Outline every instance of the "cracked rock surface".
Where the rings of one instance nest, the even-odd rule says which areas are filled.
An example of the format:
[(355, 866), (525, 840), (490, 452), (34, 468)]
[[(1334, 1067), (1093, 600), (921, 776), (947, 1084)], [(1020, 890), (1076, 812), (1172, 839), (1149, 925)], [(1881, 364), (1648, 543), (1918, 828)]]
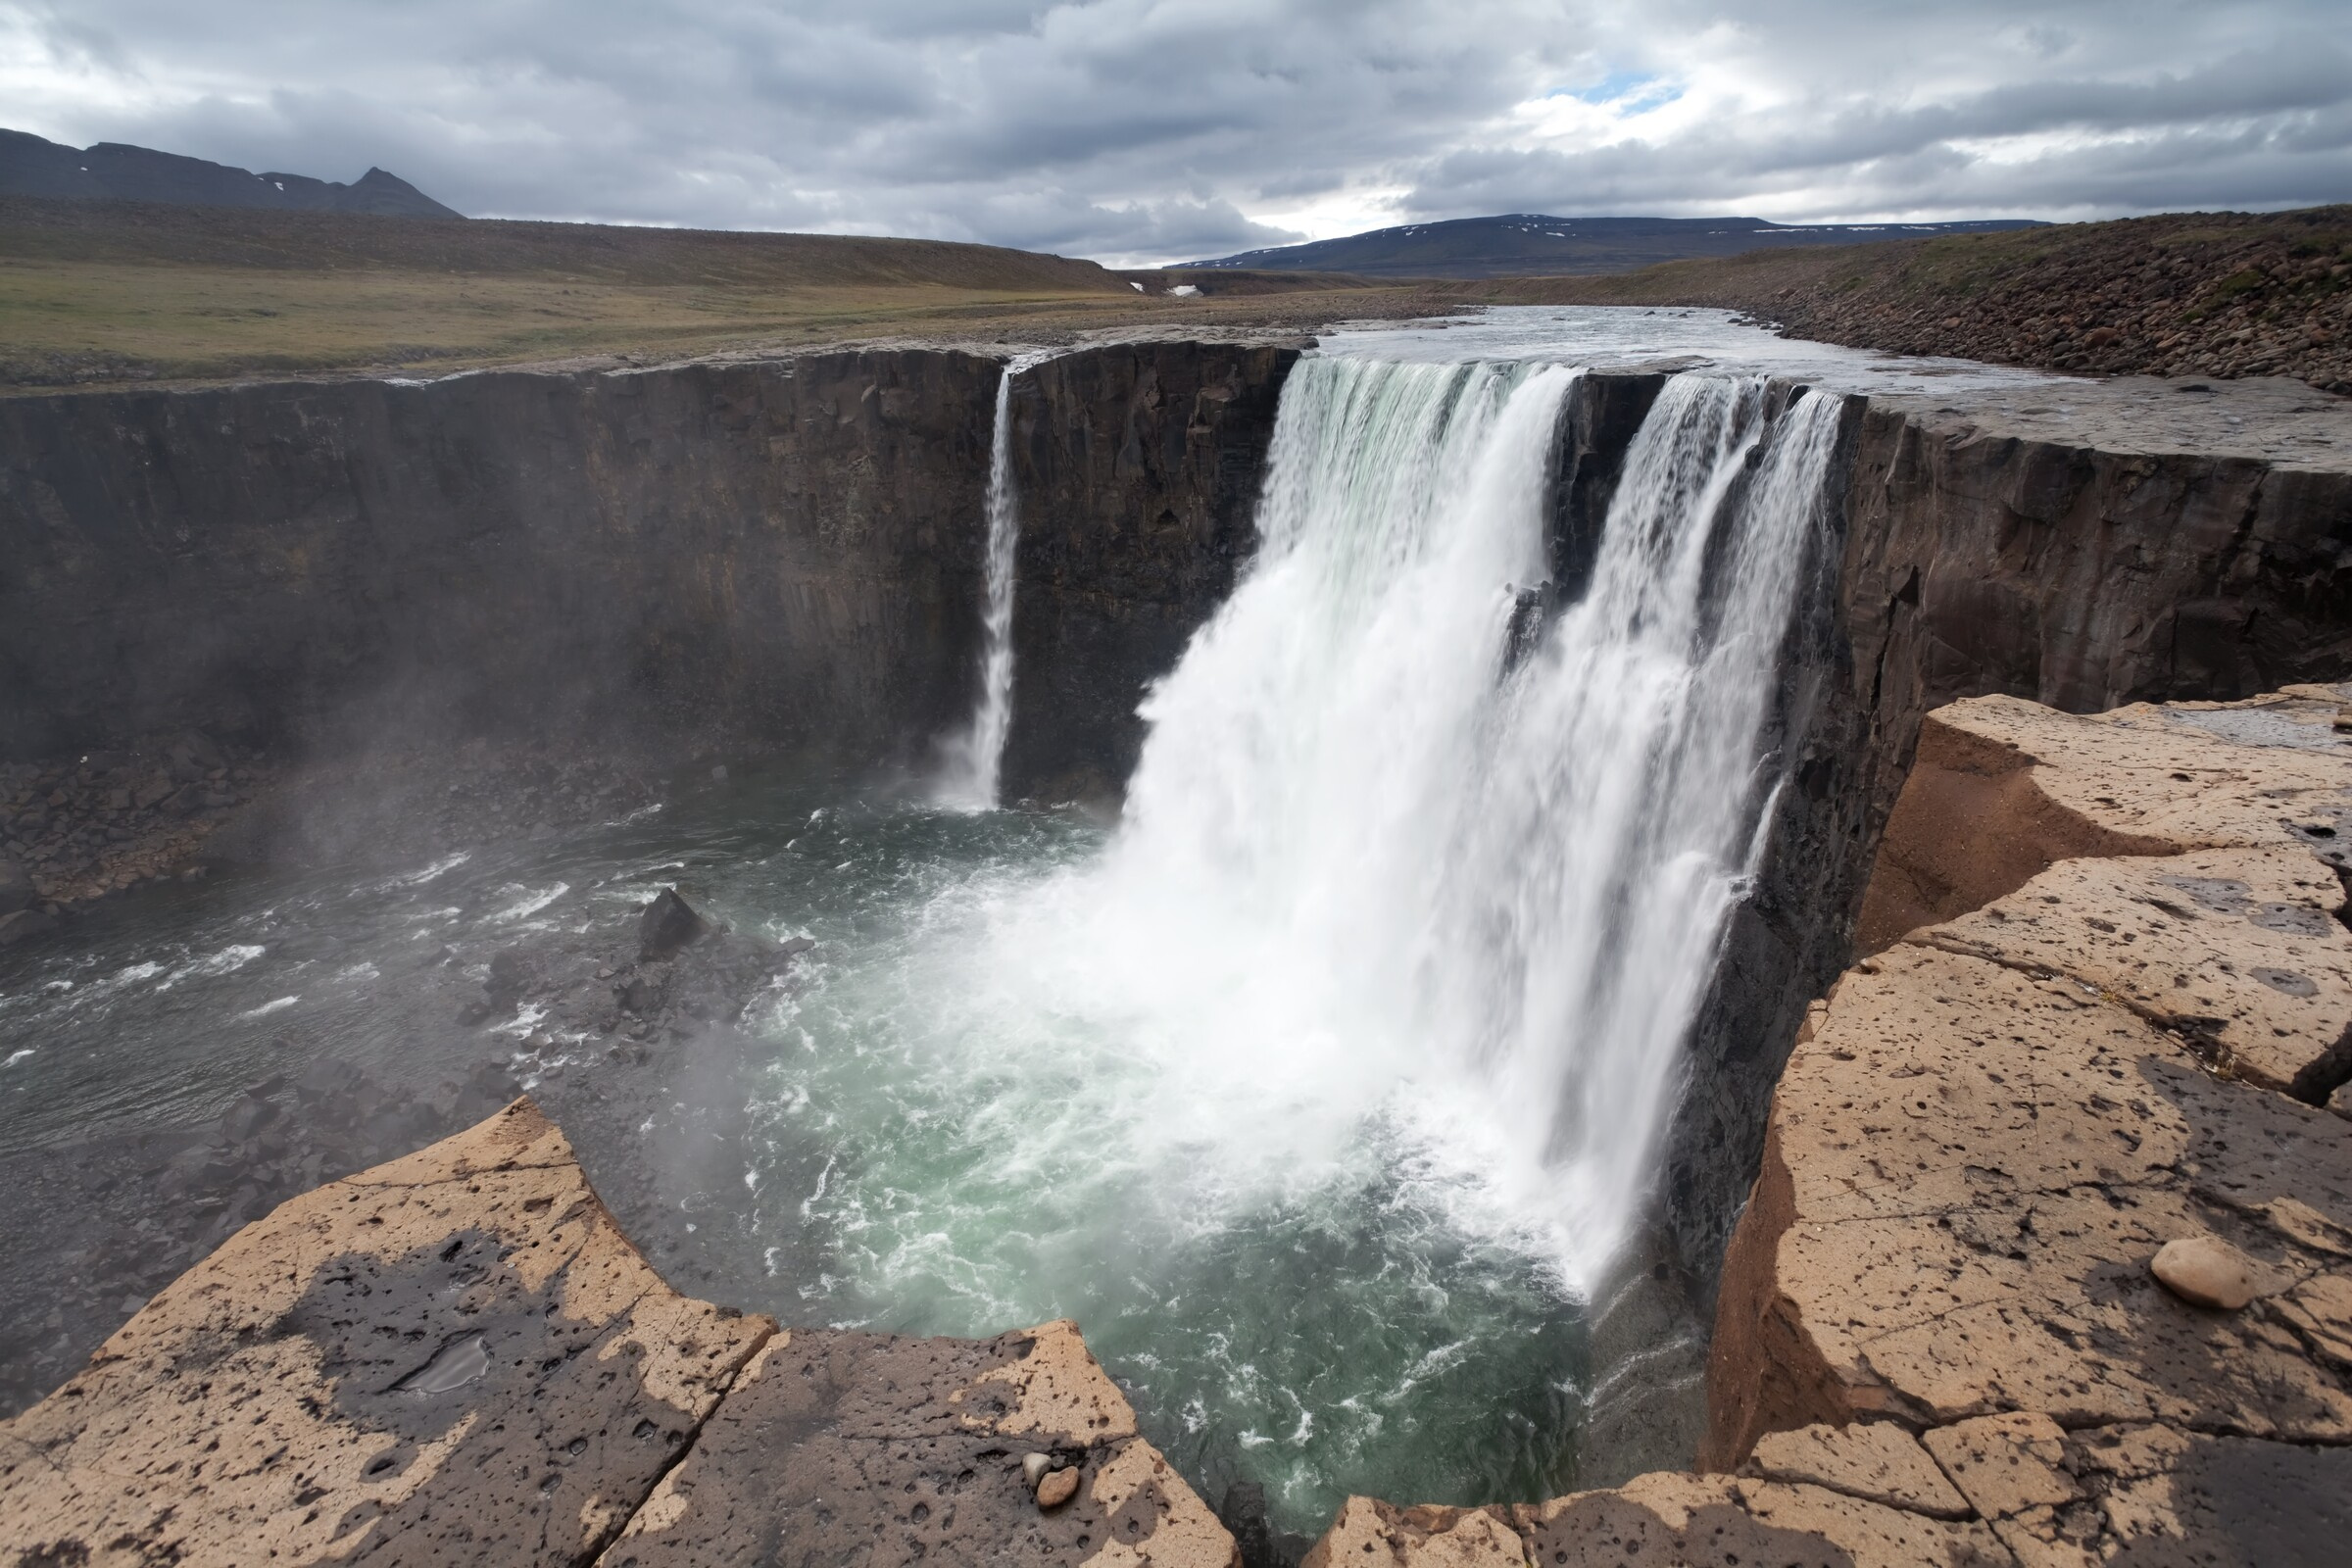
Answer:
[[(13, 1564), (451, 1563), (624, 1564), (945, 1559), (1229, 1568), (1234, 1541), (1135, 1428), (1132, 1410), (1067, 1322), (979, 1342), (780, 1329), (770, 1320), (679, 1296), (636, 1251), (596, 1196), (563, 1133), (524, 1099), (458, 1136), (301, 1196), (249, 1225), (148, 1302), (66, 1387), (0, 1428), (0, 1559)], [(1039, 1450), (1083, 1470), (1077, 1502), (1042, 1515), (1022, 1475), (1022, 1457)]]

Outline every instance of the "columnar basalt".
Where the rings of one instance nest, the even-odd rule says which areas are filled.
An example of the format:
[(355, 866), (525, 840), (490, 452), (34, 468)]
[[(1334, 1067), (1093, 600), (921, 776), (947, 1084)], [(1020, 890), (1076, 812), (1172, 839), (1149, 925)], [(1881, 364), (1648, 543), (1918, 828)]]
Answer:
[(1281, 389), (1303, 345), (1141, 341), (1053, 358), (1015, 380), (1013, 454), (1021, 516), (1014, 634), (1016, 698), (1004, 760), (1004, 796), (1116, 800), (1141, 746), (1144, 725), (1136, 710), (1150, 683), (1172, 669), (1192, 634), (1225, 599), (1255, 542), (1254, 515)]
[[(251, 743), (347, 737), (356, 704), (370, 723), (614, 740), (713, 732), (743, 744), (831, 751), (849, 760), (922, 760), (929, 740), (963, 715), (977, 632), (983, 495), (998, 362), (964, 353), (908, 349), (605, 374), (501, 373), (413, 385), (368, 381), (0, 400), (0, 533), (10, 564), (0, 597), (0, 756), (40, 757), (183, 728)], [(1040, 563), (1061, 561), (1099, 518), (1111, 520), (1068, 591), (1104, 609), (1167, 602), (1198, 619), (1229, 580), (1289, 350), (1161, 344), (1075, 356), (1057, 372), (1078, 402), (1029, 410), (1028, 431), (1046, 471), (1023, 475), (1049, 507), (1034, 549)], [(1152, 628), (1142, 666), (1112, 636), (1088, 643), (1136, 687), (1190, 627)], [(1102, 459), (1062, 479), (1054, 455), (1074, 450)], [(1051, 570), (1038, 603), (1055, 605)]]

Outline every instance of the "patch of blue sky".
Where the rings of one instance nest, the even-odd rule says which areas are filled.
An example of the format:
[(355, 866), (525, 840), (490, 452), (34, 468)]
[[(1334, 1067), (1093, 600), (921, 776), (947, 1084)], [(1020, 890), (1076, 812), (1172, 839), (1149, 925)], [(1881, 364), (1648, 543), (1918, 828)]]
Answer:
[(1612, 108), (1624, 113), (1642, 113), (1670, 104), (1684, 95), (1685, 88), (1656, 74), (1618, 71), (1610, 73), (1597, 83), (1584, 88), (1557, 87), (1546, 93), (1546, 97), (1569, 97), (1596, 106)]

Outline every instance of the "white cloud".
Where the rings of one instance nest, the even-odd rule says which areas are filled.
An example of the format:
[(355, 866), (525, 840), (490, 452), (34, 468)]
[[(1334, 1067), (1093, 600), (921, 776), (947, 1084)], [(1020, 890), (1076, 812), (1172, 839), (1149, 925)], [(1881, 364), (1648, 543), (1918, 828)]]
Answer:
[(1125, 261), (1179, 259), (1403, 220), (1502, 211), (1740, 213), (1791, 220), (1940, 216), (2086, 216), (2191, 206), (2285, 206), (2352, 197), (2352, 10), (2337, 0), (1916, 5), (1564, 0), (1112, 0), (1034, 5), (968, 0), (869, 0), (858, 6), (673, 0), (355, 0), (325, 8), (310, 0), (0, 0), (0, 95), (9, 124), (66, 141), (127, 140), (237, 164), (348, 179), (376, 163), (472, 214), (910, 234), (1012, 244)]

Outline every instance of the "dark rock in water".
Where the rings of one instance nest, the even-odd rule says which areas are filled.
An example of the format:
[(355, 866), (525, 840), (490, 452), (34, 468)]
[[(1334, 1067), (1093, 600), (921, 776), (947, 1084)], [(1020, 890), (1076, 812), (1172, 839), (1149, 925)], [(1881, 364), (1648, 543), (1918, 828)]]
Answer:
[(524, 992), (533, 978), (528, 956), (519, 947), (503, 950), (492, 957), (485, 989), (494, 1000), (510, 1003)]
[(221, 1137), (229, 1143), (240, 1143), (251, 1138), (278, 1116), (279, 1108), (268, 1098), (283, 1086), (283, 1079), (268, 1084), (255, 1086), (223, 1114), (220, 1127)]
[(615, 997), (621, 1010), (639, 1018), (651, 1018), (660, 1011), (666, 990), (666, 976), (641, 974), (615, 986)]
[(639, 926), (641, 957), (647, 961), (664, 960), (705, 934), (709, 927), (704, 918), (687, 904), (674, 888), (665, 889), (646, 909)]
[(1236, 1482), (1228, 1488), (1218, 1513), (1220, 1523), (1232, 1534), (1244, 1568), (1277, 1568), (1263, 1487), (1257, 1483)]
[(0, 916), (0, 949), (45, 933), (55, 925), (55, 918), (44, 910), (35, 908), (22, 908)]
[(13, 857), (0, 856), (0, 914), (7, 914), (27, 908), (37, 902), (37, 892), (29, 874)]

